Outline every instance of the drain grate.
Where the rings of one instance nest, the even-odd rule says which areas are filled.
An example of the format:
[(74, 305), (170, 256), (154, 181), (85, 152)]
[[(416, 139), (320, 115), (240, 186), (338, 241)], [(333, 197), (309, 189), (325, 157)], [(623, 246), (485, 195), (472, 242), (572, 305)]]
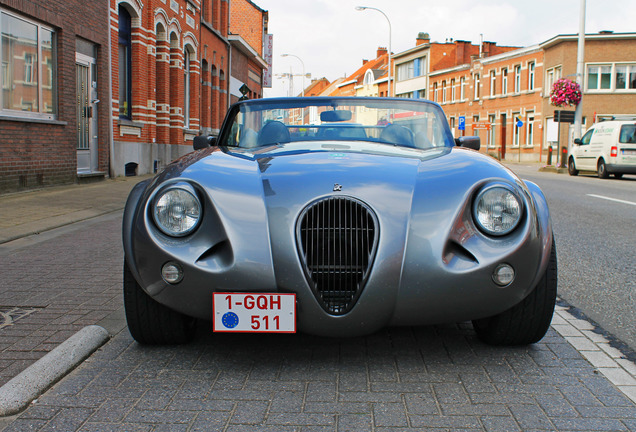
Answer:
[(0, 307), (0, 330), (6, 327), (13, 325), (17, 321), (30, 315), (34, 313), (38, 309), (32, 308), (28, 308), (28, 309), (16, 307)]

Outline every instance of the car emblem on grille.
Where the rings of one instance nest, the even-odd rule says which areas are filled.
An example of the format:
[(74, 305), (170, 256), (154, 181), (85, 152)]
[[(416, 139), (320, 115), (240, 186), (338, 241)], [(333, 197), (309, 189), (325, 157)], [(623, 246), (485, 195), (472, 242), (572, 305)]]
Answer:
[(335, 183), (333, 189), (333, 191), (342, 191), (342, 185), (341, 185), (337, 183)]

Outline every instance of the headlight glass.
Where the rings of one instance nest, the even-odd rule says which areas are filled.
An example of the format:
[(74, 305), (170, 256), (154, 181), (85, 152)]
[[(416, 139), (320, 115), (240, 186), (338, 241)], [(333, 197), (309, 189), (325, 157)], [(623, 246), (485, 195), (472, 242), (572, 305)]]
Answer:
[(487, 234), (494, 236), (501, 236), (509, 233), (516, 228), (521, 218), (522, 212), (522, 205), (520, 200), (514, 192), (508, 187), (501, 185), (496, 185), (484, 188), (477, 196), (474, 207), (474, 218), (479, 228)]
[(178, 237), (184, 236), (193, 231), (197, 226), (199, 222), (201, 213), (201, 205), (194, 193), (182, 188), (171, 188), (161, 193), (155, 200), (153, 215), (157, 225), (166, 235)]

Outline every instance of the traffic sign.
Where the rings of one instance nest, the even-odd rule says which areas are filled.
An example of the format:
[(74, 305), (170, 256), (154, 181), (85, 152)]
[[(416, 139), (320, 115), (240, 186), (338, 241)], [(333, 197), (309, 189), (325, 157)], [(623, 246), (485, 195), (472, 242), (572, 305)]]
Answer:
[(516, 120), (516, 126), (520, 128), (521, 127), (523, 126), (523, 121), (518, 117), (516, 118), (517, 122)]
[(465, 130), (465, 116), (459, 116), (458, 121), (458, 130)]

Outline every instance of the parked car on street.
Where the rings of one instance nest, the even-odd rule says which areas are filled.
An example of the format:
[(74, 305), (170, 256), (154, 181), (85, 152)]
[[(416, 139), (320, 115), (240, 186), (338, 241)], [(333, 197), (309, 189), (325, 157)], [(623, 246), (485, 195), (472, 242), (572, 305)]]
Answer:
[(195, 138), (195, 151), (177, 160), (154, 178), (136, 185), (128, 198), (123, 219), (124, 269), (123, 289), (127, 323), (133, 338), (143, 344), (185, 343), (192, 337), (197, 319), (212, 320), (214, 332), (304, 332), (318, 335), (344, 337), (370, 334), (386, 326), (419, 326), (440, 323), (472, 321), (478, 337), (490, 344), (528, 344), (541, 340), (550, 325), (557, 291), (557, 259), (547, 201), (537, 185), (522, 180), (490, 156), (479, 153), (479, 137), (453, 138), (441, 107), (429, 101), (392, 98), (309, 98), (252, 99), (231, 106), (217, 139)]
[(575, 139), (568, 162), (568, 171), (570, 175), (575, 176), (581, 171), (596, 171), (599, 178), (607, 179), (611, 174), (620, 179), (625, 174), (636, 174), (636, 121), (632, 120), (628, 121), (613, 120), (596, 123), (588, 129), (581, 139)]

